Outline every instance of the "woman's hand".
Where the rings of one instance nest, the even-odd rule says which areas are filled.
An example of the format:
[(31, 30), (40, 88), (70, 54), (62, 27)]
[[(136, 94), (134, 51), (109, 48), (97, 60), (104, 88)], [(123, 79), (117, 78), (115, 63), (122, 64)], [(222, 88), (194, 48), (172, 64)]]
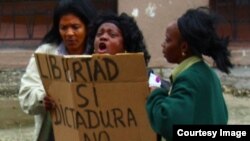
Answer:
[(153, 87), (148, 87), (150, 88), (150, 92), (154, 91), (156, 89), (160, 87), (151, 86)]
[(55, 102), (51, 96), (47, 95), (43, 98), (45, 99), (43, 101), (45, 109), (48, 111), (50, 111), (54, 109), (56, 104), (55, 103)]

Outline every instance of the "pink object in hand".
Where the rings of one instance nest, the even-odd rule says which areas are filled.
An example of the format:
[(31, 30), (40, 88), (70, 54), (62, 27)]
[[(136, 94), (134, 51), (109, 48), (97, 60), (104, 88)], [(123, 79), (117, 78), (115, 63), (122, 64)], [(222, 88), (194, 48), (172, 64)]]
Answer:
[(156, 77), (156, 82), (159, 83), (161, 81), (159, 76)]

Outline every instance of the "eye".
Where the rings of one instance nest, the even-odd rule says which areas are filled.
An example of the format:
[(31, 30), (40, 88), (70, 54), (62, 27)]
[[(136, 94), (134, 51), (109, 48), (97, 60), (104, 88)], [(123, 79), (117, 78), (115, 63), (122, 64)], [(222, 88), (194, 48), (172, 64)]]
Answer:
[(63, 31), (67, 30), (67, 26), (60, 26), (59, 29)]
[(102, 36), (103, 32), (101, 31), (97, 31), (96, 36), (98, 37)]
[(110, 37), (114, 38), (118, 36), (119, 36), (119, 34), (113, 31), (110, 31), (109, 33)]
[(110, 32), (110, 36), (113, 38), (116, 37), (116, 34), (112, 32), (111, 34)]
[(80, 25), (74, 24), (76, 25), (72, 25), (72, 29), (74, 30), (78, 30), (80, 27)]
[(166, 36), (165, 41), (166, 42), (170, 42), (171, 40), (172, 39), (168, 36)]

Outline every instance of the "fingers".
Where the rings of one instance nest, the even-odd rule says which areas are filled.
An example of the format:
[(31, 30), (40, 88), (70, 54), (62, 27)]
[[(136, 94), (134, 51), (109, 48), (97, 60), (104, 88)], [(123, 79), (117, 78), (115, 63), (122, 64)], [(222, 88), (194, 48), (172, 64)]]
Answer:
[(150, 88), (150, 92), (152, 92), (159, 87), (155, 87), (153, 86), (151, 87)]
[(50, 111), (54, 109), (56, 105), (55, 102), (50, 96), (46, 95), (44, 98), (43, 102), (44, 106), (47, 111)]

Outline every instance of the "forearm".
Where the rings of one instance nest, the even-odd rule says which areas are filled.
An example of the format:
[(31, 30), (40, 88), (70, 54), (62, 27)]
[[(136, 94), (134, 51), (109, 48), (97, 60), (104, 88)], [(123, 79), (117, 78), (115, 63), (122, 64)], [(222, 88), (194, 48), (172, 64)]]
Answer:
[(44, 107), (42, 102), (44, 97), (45, 97), (45, 92), (42, 85), (40, 84), (41, 85), (34, 83), (30, 82), (30, 80), (26, 80), (25, 75), (22, 79), (18, 97), (20, 102), (21, 107), (24, 112), (28, 114), (35, 115), (35, 114), (39, 114), (42, 112), (44, 112)]
[(22, 76), (20, 88), (18, 96), (20, 103), (22, 109), (25, 113), (35, 115), (35, 114), (39, 114), (42, 112), (44, 112), (44, 107), (42, 103), (42, 101), (45, 96), (45, 91), (42, 84), (36, 65), (34, 57), (32, 57), (26, 69), (26, 71), (24, 75)]

